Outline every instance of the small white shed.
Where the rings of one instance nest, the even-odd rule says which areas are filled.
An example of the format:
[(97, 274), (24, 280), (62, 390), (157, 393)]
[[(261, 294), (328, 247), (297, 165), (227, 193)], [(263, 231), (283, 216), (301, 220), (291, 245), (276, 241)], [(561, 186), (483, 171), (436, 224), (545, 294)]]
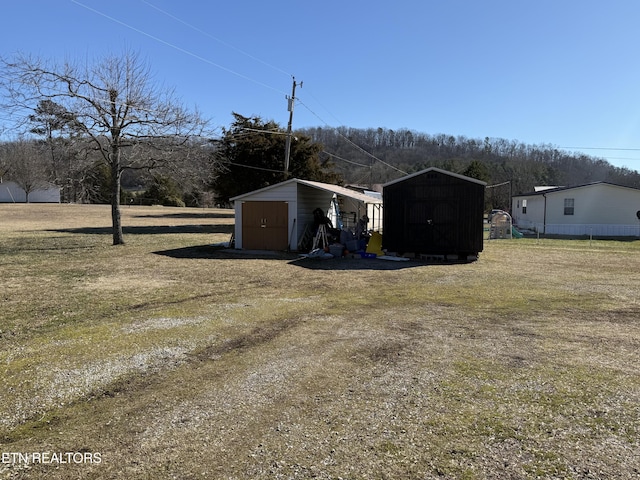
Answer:
[(231, 198), (234, 203), (235, 217), (235, 247), (241, 249), (272, 250), (290, 250), (297, 251), (305, 236), (309, 234), (314, 222), (313, 212), (317, 207), (327, 214), (337, 228), (341, 226), (345, 211), (349, 219), (353, 214), (357, 219), (366, 214), (369, 218), (369, 229), (380, 230), (382, 226), (381, 198), (335, 185), (293, 178), (274, 185)]
[(540, 233), (577, 236), (582, 235), (589, 235), (609, 237), (640, 236), (640, 189), (604, 182), (596, 182), (572, 187), (559, 187), (547, 189), (539, 189), (533, 192), (514, 196), (512, 200), (512, 216), (515, 224), (520, 228), (533, 230)]
[[(27, 197), (25, 190), (16, 183), (12, 181), (0, 181), (0, 203), (26, 203)], [(46, 183), (44, 187), (38, 189), (30, 192), (28, 199), (30, 203), (60, 203), (60, 188), (54, 184)]]

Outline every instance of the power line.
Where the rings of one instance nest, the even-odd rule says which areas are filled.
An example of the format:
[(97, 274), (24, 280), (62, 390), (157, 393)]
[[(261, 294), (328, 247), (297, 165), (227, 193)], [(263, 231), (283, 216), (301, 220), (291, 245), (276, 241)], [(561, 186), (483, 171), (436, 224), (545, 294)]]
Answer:
[(254, 132), (271, 134), (278, 135), (287, 135), (287, 132), (281, 132), (283, 131), (272, 129), (274, 130), (263, 129), (265, 130), (243, 127), (242, 130), (250, 132)]
[(358, 166), (365, 167), (370, 167), (370, 165), (362, 164), (354, 161), (348, 160), (339, 156), (326, 151), (327, 150), (323, 150), (322, 153), (326, 154), (333, 158)]
[(619, 157), (603, 157), (604, 159), (609, 160), (630, 160), (634, 162), (640, 162), (640, 158)]
[(278, 67), (258, 58), (243, 50), (238, 48), (223, 40), (214, 36), (207, 32), (193, 25), (158, 7), (146, 0), (141, 0), (144, 3), (165, 15), (202, 34), (244, 55), (267, 66), (288, 76), (292, 76), (291, 74)]
[[(286, 93), (257, 80), (253, 79), (198, 55), (178, 46), (130, 25), (84, 4), (77, 0), (70, 0), (74, 3), (82, 7), (123, 26), (183, 53), (235, 75), (247, 80), (283, 94), (286, 96)], [(224, 44), (257, 61), (288, 75), (288, 73), (281, 69), (259, 59), (223, 41), (172, 15), (167, 12), (156, 7), (147, 1), (143, 0), (144, 3), (166, 15), (167, 15), (195, 30), (212, 38)], [(408, 173), (378, 158), (355, 143), (343, 135), (336, 128), (338, 135), (361, 152), (373, 159), (400, 173), (406, 174)], [(332, 127), (307, 106), (305, 103), (298, 100), (304, 107), (327, 126)]]
[[(608, 151), (625, 151), (636, 152), (640, 151), (640, 148), (630, 147), (631, 148), (608, 147), (587, 147), (569, 146), (564, 147), (559, 147), (557, 148), (568, 150), (585, 150)], [(605, 156), (601, 156), (606, 160), (618, 160), (633, 161), (635, 162), (640, 161), (640, 158), (621, 157)]]
[(559, 147), (557, 148), (566, 149), (588, 150), (599, 150), (620, 151), (640, 151), (640, 148), (623, 148), (601, 147), (581, 147), (572, 146), (568, 147)]
[(492, 188), (503, 186), (511, 183), (511, 181), (507, 181), (497, 184), (491, 185), (487, 185), (486, 187), (487, 189)]
[(130, 25), (82, 3), (77, 0), (70, 0), (75, 4), (104, 17), (110, 20), (134, 31), (150, 38), (158, 42), (210, 65), (214, 66), (222, 70), (254, 83), (282, 94), (286, 94), (285, 92), (235, 71), (178, 46)]
[(225, 160), (218, 160), (220, 163), (225, 164), (236, 166), (253, 169), (258, 170), (272, 172), (281, 174), (283, 172), (280, 170), (271, 169), (267, 168), (248, 165), (242, 164), (237, 163)]
[(332, 117), (340, 124), (344, 124), (330, 111), (314, 96), (312, 92), (311, 93), (307, 87), (306, 92), (306, 93), (310, 95), (316, 102), (321, 107)]
[(371, 158), (400, 173), (407, 175), (407, 172), (404, 171), (382, 160), (377, 157), (356, 144), (347, 137), (342, 134), (337, 128), (331, 126), (320, 117), (303, 102), (298, 99), (298, 102), (323, 123), (328, 127), (333, 129), (341, 138), (354, 147), (362, 153)]

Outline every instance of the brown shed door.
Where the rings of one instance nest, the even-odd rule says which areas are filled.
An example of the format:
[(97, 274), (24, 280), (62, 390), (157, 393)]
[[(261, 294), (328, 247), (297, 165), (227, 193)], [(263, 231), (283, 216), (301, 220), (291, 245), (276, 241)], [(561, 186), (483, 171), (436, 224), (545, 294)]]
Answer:
[(269, 201), (263, 202), (253, 202), (249, 201), (242, 204), (242, 248), (247, 249), (270, 250), (286, 250), (288, 246), (288, 204), (285, 202)]

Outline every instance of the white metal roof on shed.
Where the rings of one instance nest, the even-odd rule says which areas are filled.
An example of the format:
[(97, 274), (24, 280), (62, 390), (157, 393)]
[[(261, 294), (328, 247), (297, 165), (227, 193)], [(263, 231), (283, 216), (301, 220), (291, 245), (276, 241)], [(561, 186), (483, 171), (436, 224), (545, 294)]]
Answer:
[(464, 180), (480, 184), (486, 186), (487, 184), (486, 182), (470, 177), (459, 174), (445, 170), (435, 167), (430, 167), (421, 171), (396, 179), (384, 184), (383, 187), (389, 186), (399, 182), (407, 180), (414, 177), (419, 176), (432, 171), (447, 175)]
[(265, 187), (261, 189), (250, 192), (232, 198), (229, 200), (234, 201), (240, 200), (260, 192), (281, 187), (286, 184), (295, 183), (299, 185), (303, 185), (336, 194), (341, 196), (350, 198), (370, 204), (381, 204), (382, 200), (374, 196), (368, 195), (343, 187), (335, 185), (312, 181), (299, 179), (294, 178), (283, 182)]

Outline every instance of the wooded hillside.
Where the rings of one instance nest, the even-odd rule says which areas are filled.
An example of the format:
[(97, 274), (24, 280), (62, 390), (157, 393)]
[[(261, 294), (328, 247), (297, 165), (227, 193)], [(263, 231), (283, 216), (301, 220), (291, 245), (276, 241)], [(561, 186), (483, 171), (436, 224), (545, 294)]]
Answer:
[(590, 156), (563, 151), (551, 145), (530, 145), (514, 140), (487, 137), (483, 140), (451, 135), (421, 133), (406, 129), (396, 130), (380, 128), (358, 129), (346, 127), (332, 128), (316, 128), (299, 130), (324, 146), (324, 155), (331, 155), (338, 171), (346, 182), (366, 185), (384, 183), (409, 173), (433, 166), (464, 174), (474, 160), (484, 166), (487, 177), (483, 178), (490, 186), (509, 182), (503, 188), (495, 187), (496, 195), (500, 197), (531, 191), (536, 185), (556, 185), (571, 186), (597, 181), (604, 181), (640, 188), (640, 172), (613, 166), (606, 160)]

